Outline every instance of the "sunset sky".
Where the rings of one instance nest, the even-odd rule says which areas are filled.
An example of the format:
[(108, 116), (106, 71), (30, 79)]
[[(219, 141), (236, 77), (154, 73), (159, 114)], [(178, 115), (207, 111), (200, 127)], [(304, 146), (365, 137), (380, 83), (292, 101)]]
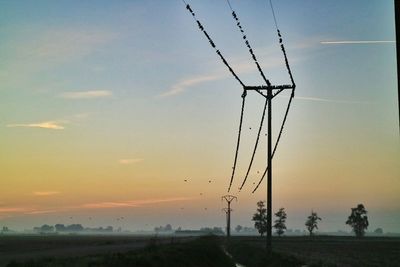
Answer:
[[(44, 224), (80, 223), (86, 226), (119, 226), (130, 230), (149, 229), (170, 223), (175, 227), (196, 228), (203, 226), (225, 226), (222, 197), (227, 192), (237, 137), (242, 89), (223, 64), (200, 31), (182, 1), (33, 1), (0, 1), (0, 225), (21, 230)], [(351, 208), (362, 202), (369, 212), (371, 232), (378, 227), (391, 232), (400, 232), (400, 153), (397, 96), (395, 35), (393, 1), (389, 0), (301, 0), (274, 0), (274, 8), (297, 86), (296, 94), (273, 164), (273, 208), (285, 207), (288, 214), (287, 228), (304, 229), (304, 221), (313, 208), (321, 216), (320, 231), (351, 230), (344, 224)], [(244, 118), (243, 133), (237, 173), (231, 193), (237, 195), (238, 201), (233, 204), (232, 224), (250, 226), (257, 201), (266, 199), (265, 183), (255, 194), (250, 193), (265, 167), (266, 139), (261, 137), (260, 147), (249, 180), (241, 192), (237, 191), (249, 162), (264, 102), (257, 94), (249, 93)], [(262, 81), (235, 24), (226, 1), (187, 0), (215, 43), (246, 85), (263, 85)], [(267, 76), (273, 84), (289, 83), (268, 1), (230, 1)], [(276, 138), (289, 94), (284, 92), (273, 103), (273, 137)]]

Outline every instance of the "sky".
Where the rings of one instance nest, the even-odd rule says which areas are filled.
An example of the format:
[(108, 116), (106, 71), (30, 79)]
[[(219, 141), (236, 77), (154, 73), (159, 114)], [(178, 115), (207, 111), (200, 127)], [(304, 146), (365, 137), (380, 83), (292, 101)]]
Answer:
[[(197, 228), (204, 226), (225, 226), (225, 216), (221, 196), (227, 193), (237, 138), (242, 88), (231, 75), (199, 29), (182, 1), (27, 1), (0, 1), (0, 173), (0, 226), (21, 230), (44, 224), (79, 223), (90, 227), (111, 225), (130, 230), (147, 230), (169, 223), (174, 227)], [(322, 220), (319, 227), (321, 231), (351, 230), (345, 223), (352, 207), (362, 202), (368, 211), (371, 231), (381, 226), (385, 232), (400, 232), (400, 156), (394, 16), (393, 0), (335, 0), (274, 0), (273, 4), (297, 87), (295, 97), (273, 163), (273, 210), (286, 207), (288, 228), (305, 229), (304, 223), (311, 210), (317, 211)], [(251, 216), (255, 212), (257, 201), (266, 199), (266, 185), (251, 193), (266, 164), (266, 140), (261, 139), (256, 159), (245, 187), (239, 193), (238, 188), (246, 171), (254, 144), (264, 101), (258, 94), (248, 92), (237, 169), (231, 193), (239, 198), (233, 204), (232, 225), (252, 226)], [(246, 85), (264, 85), (231, 15), (231, 11), (226, 1), (187, 0), (222, 54)], [(290, 83), (280, 49), (269, 2), (230, 0), (232, 7), (236, 12), (266, 76), (274, 84)], [(273, 139), (277, 136), (290, 92), (282, 92), (273, 102)]]

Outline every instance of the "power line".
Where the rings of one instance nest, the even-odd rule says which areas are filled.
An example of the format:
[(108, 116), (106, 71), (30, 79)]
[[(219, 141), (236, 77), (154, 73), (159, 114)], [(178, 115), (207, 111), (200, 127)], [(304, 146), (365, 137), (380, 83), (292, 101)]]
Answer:
[[(277, 140), (274, 147), (273, 151), (272, 156), (273, 157), (275, 153), (281, 137), (283, 130), (285, 124), (287, 119), (288, 114), (295, 91), (296, 85), (294, 81), (290, 66), (287, 57), (286, 51), (283, 42), (282, 36), (277, 24), (274, 9), (272, 4), (272, 0), (269, 0), (277, 32), (282, 53), (283, 53), (285, 63), (292, 85), (292, 90), (291, 94), (286, 110), (284, 118), (281, 125)], [(259, 187), (265, 177), (266, 174), (269, 170), (269, 166), (267, 166), (263, 174), (255, 188), (253, 189), (252, 193), (254, 193)], [(283, 89), (281, 89), (273, 95), (274, 97), (280, 93)]]
[(243, 118), (245, 102), (245, 98), (247, 94), (246, 90), (244, 90), (242, 96), (242, 100), (241, 113), (240, 118), (238, 135), (236, 149), (235, 153), (234, 164), (232, 168), (232, 173), (228, 189), (228, 193), (229, 192), (233, 181), (237, 163), (237, 160), (240, 143), (241, 133)]
[[(279, 39), (279, 43), (283, 54), (286, 67), (292, 84), (290, 85), (272, 85), (265, 76), (260, 66), (253, 50), (244, 32), (237, 15), (233, 10), (229, 0), (227, 2), (232, 12), (232, 14), (241, 33), (247, 47), (266, 85), (258, 86), (245, 86), (216, 47), (214, 43), (200, 22), (196, 17), (190, 6), (183, 0), (182, 0), (196, 22), (199, 28), (204, 34), (223, 62), (228, 68), (231, 73), (235, 78), (243, 87), (241, 116), (239, 125), (238, 140), (236, 146), (234, 165), (232, 169), (232, 174), (228, 190), (229, 191), (233, 182), (237, 162), (243, 118), (245, 99), (248, 90), (253, 90), (265, 97), (266, 101), (264, 108), (255, 146), (247, 173), (240, 189), (243, 187), (250, 171), (257, 147), (262, 126), (265, 115), (265, 108), (268, 107), (268, 128), (267, 141), (268, 145), (267, 152), (267, 166), (257, 186), (252, 193), (258, 188), (264, 178), (266, 173), (268, 173), (267, 186), (267, 250), (271, 252), (272, 224), (272, 159), (275, 153), (283, 132), (284, 126), (286, 122), (288, 114), (294, 95), (296, 85), (295, 84), (287, 57), (285, 48), (283, 44), (282, 38), (276, 19), (275, 14), (271, 0), (270, 3)], [(273, 151), (272, 148), (272, 99), (285, 89), (291, 89), (291, 94), (282, 124)], [(227, 234), (230, 235), (230, 203), (233, 196), (227, 195), (225, 199), (228, 203), (227, 214)], [(262, 94), (262, 90), (267, 90), (267, 95)], [(273, 90), (278, 90), (277, 92), (273, 93)]]
[[(227, 3), (232, 13), (232, 16), (235, 21), (238, 28), (241, 33), (243, 40), (244, 40), (250, 54), (258, 70), (265, 83), (269, 86), (271, 85), (270, 81), (268, 80), (263, 72), (259, 63), (252, 47), (245, 33), (243, 26), (242, 26), (238, 16), (234, 10), (233, 9), (231, 4), (229, 0), (227, 0)], [(261, 132), (266, 110), (268, 100), (266, 99), (261, 119), (259, 130), (258, 132), (256, 141), (249, 166), (247, 170), (246, 174), (240, 187), (239, 188), (241, 191), (246, 182), (251, 169), (257, 148), (259, 141), (260, 134)], [(231, 178), (231, 182), (228, 191), (229, 192), (233, 178)]]
[[(278, 137), (273, 150), (272, 154), (272, 158), (274, 157), (275, 153), (281, 137), (285, 123), (286, 123), (287, 118), (290, 107), (293, 97), (293, 91), (292, 89), (292, 94), (289, 100), (288, 105), (286, 109), (284, 118), (279, 132)], [(258, 188), (264, 179), (266, 174), (269, 170), (269, 166), (267, 166), (261, 178), (256, 186), (253, 190), (252, 193), (254, 193)]]
[(255, 155), (259, 141), (259, 139), (262, 129), (266, 111), (268, 101), (266, 98), (265, 102), (262, 115), (256, 140), (252, 155), (250, 163), (247, 170), (246, 174), (242, 183), (239, 189), (240, 190), (241, 190), (246, 182), (248, 176), (252, 166)]
[(278, 26), (274, 10), (272, 3), (272, 0), (269, 0), (270, 5), (272, 12), (275, 25), (275, 26), (278, 31)]
[(187, 4), (185, 0), (181, 0), (185, 3), (186, 7), (186, 9), (189, 11), (196, 22), (199, 28), (204, 34), (208, 40), (210, 44), (226, 66), (231, 73), (234, 77), (241, 85), (242, 87), (245, 86), (244, 84), (236, 74), (230, 66), (220, 51), (217, 49), (215, 44), (209, 35), (204, 28), (204, 27), (198, 19), (197, 19), (195, 14), (191, 8), (189, 4)]
[(227, 2), (232, 12), (232, 16), (236, 22), (236, 24), (238, 28), (242, 35), (243, 40), (244, 40), (249, 52), (251, 55), (254, 62), (255, 63), (258, 70), (266, 84), (269, 86), (271, 85), (270, 81), (266, 78), (261, 68), (255, 55), (254, 51), (251, 46), (249, 41), (248, 40), (240, 21), (239, 18), (234, 10), (233, 10), (229, 0), (227, 0)]

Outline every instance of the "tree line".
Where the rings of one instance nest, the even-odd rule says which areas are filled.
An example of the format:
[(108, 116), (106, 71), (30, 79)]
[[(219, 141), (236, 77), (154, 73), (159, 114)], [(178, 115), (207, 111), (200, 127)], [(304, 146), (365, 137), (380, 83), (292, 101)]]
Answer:
[[(345, 223), (351, 227), (354, 234), (358, 237), (362, 237), (365, 235), (365, 231), (369, 225), (367, 214), (367, 210), (365, 208), (363, 204), (358, 204), (357, 207), (351, 208), (351, 213), (346, 222)], [(267, 210), (265, 207), (265, 201), (258, 201), (257, 204), (257, 208), (256, 212), (252, 218), (255, 227), (258, 231), (262, 237), (267, 231)], [(279, 237), (285, 233), (286, 229), (286, 223), (287, 215), (285, 210), (282, 206), (275, 214), (276, 219), (274, 222), (273, 227), (276, 233)], [(307, 218), (305, 222), (306, 229), (308, 230), (310, 236), (314, 235), (314, 230), (318, 228), (318, 223), (322, 220), (315, 211), (312, 210), (310, 215)]]

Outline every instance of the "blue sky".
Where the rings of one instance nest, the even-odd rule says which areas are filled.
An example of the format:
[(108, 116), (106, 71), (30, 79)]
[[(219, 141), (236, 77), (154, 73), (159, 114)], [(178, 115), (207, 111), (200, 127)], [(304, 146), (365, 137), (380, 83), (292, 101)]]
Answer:
[[(181, 1), (2, 1), (0, 5), (0, 95), (1, 146), (0, 159), (0, 175), (4, 180), (0, 210), (3, 223), (20, 228), (43, 222), (59, 222), (70, 216), (83, 216), (84, 211), (75, 207), (88, 207), (87, 203), (126, 202), (161, 199), (173, 201), (159, 217), (149, 214), (154, 208), (131, 210), (135, 218), (125, 225), (129, 230), (166, 223), (191, 227), (207, 224), (223, 225), (220, 196), (226, 192), (233, 157), (242, 90), (210, 46)], [(325, 230), (347, 229), (343, 222), (351, 207), (362, 201), (372, 214), (384, 213), (372, 220), (371, 228), (380, 226), (391, 231), (400, 231), (396, 222), (400, 211), (399, 154), (395, 46), (392, 42), (376, 44), (321, 44), (321, 41), (395, 41), (393, 1), (353, 1), (281, 0), (273, 3), (297, 86), (296, 96), (275, 160), (274, 206), (285, 206), (293, 218), (288, 226), (302, 228), (304, 215), (313, 207), (325, 217)], [(224, 56), (247, 85), (261, 85), (261, 80), (232, 18), (226, 1), (188, 1)], [(278, 42), (268, 1), (232, 1), (232, 7), (236, 11), (266, 75), (275, 84), (289, 82)], [(264, 188), (252, 196), (250, 186), (238, 195), (237, 219), (240, 224), (251, 225), (250, 217), (258, 200), (265, 198)], [(245, 117), (245, 128), (257, 128), (263, 100), (253, 94), (249, 94)], [(239, 173), (245, 171), (255, 136), (255, 131), (244, 131), (242, 150), (239, 159)], [(274, 102), (274, 137), (277, 132), (288, 97), (284, 94)], [(176, 216), (176, 199), (183, 199), (187, 208), (194, 207), (192, 212)], [(262, 140), (254, 171), (264, 167), (265, 140)], [(98, 221), (107, 223), (116, 211), (98, 210)], [(195, 210), (204, 206), (213, 207), (208, 214), (198, 215)], [(216, 184), (210, 189), (203, 182), (213, 176)], [(192, 177), (193, 185), (189, 186), (180, 184), (185, 177)], [(199, 190), (207, 191), (207, 197), (198, 197)], [(250, 183), (258, 180), (254, 173)], [(46, 195), (35, 192), (54, 192)]]

